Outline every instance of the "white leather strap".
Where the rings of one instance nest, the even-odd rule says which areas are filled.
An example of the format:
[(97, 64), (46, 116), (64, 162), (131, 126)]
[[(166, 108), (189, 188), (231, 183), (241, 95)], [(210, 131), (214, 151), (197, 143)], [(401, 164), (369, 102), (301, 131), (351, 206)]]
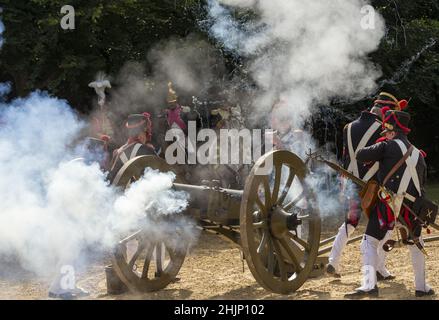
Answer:
[[(381, 126), (379, 122), (374, 122), (369, 128), (363, 136), (358, 145), (355, 151), (353, 147), (352, 136), (352, 123), (348, 124), (347, 133), (348, 146), (350, 158), (350, 163), (348, 169), (348, 171), (352, 172), (355, 176), (360, 178), (359, 173), (358, 164), (356, 158), (358, 151), (364, 148), (370, 140), (374, 134)], [(364, 180), (368, 181), (375, 175), (379, 168), (379, 164), (375, 163), (373, 167), (369, 171), (364, 178)]]
[(350, 159), (350, 163), (348, 169), (348, 171), (352, 172), (356, 177), (359, 177), (359, 173), (358, 166), (356, 159), (356, 153), (353, 147), (352, 138), (352, 124), (351, 122), (348, 126), (347, 131), (348, 148)]
[(128, 157), (126, 156), (125, 152), (122, 152), (119, 157), (123, 164), (124, 164), (129, 161)]
[(132, 159), (136, 157), (138, 152), (142, 145), (143, 144), (137, 143), (133, 148), (129, 159), (131, 160)]
[(406, 193), (404, 196), (405, 198), (406, 199), (414, 203), (416, 200), (416, 198), (412, 196), (411, 195)]
[(357, 148), (356, 152), (357, 152), (365, 147), (366, 147), (367, 144), (372, 137), (375, 132), (380, 128), (381, 124), (377, 122), (374, 122), (366, 132), (360, 142)]
[(379, 168), (379, 162), (375, 162), (374, 164), (369, 170), (363, 178), (364, 181), (368, 181), (378, 172)]
[[(407, 190), (410, 183), (413, 179), (414, 184), (419, 196), (422, 196), (419, 178), (416, 168), (419, 158), (421, 152), (417, 149), (415, 147), (412, 153), (407, 159), (406, 162), (406, 168), (403, 175), (397, 194), (404, 195), (407, 199), (408, 193), (407, 195)], [(402, 141), (398, 139), (395, 140), (400, 148), (403, 155), (406, 154), (408, 149)]]

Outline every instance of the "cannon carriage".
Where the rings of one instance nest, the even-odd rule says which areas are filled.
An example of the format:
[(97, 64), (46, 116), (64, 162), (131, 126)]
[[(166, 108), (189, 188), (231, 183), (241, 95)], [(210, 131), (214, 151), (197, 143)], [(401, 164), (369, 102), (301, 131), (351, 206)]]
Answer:
[[(309, 169), (312, 155), (305, 162), (294, 153), (284, 150), (278, 150), (267, 153), (256, 162), (246, 179), (242, 190), (222, 188), (217, 181), (205, 182), (200, 185), (188, 184), (178, 173), (173, 184), (175, 190), (184, 191), (189, 194), (189, 205), (184, 214), (194, 220), (199, 228), (222, 236), (231, 241), (240, 248), (251, 272), (257, 282), (266, 289), (274, 293), (289, 294), (299, 289), (308, 278), (315, 277), (323, 274), (328, 258), (324, 256), (331, 250), (331, 244), (336, 237), (321, 240), (321, 219), (315, 191), (308, 181), (312, 174)], [(118, 277), (126, 287), (135, 292), (150, 292), (162, 289), (175, 280), (188, 251), (188, 240), (181, 236), (180, 228), (184, 228), (186, 221), (181, 224), (174, 223), (161, 235), (154, 234), (150, 228), (146, 229), (141, 228), (119, 241), (112, 253), (113, 267)], [(163, 159), (153, 156), (140, 156), (126, 163), (113, 181), (114, 185), (125, 188), (134, 180), (138, 180), (148, 168), (162, 172), (175, 172), (175, 168), (168, 165)], [(343, 169), (328, 161), (320, 161), (342, 174)], [(132, 256), (127, 254), (131, 241), (138, 243)], [(438, 235), (424, 239), (425, 242), (439, 241)], [(358, 236), (348, 241), (349, 244), (361, 240), (362, 236)], [(432, 222), (431, 226), (438, 230), (439, 226)], [(176, 217), (165, 217), (164, 220)]]
[[(268, 153), (257, 161), (246, 180), (243, 190), (228, 189), (220, 187), (218, 182), (209, 182), (198, 186), (185, 183), (184, 178), (177, 174), (173, 186), (174, 190), (184, 191), (189, 194), (189, 205), (184, 214), (196, 222), (199, 228), (223, 236), (241, 248), (245, 260), (256, 281), (263, 287), (271, 292), (285, 294), (293, 292), (302, 286), (309, 277), (324, 270), (324, 262), (318, 259), (320, 241), (320, 219), (315, 196), (312, 189), (307, 184), (308, 169), (306, 165), (298, 156), (288, 151), (281, 150)], [(139, 229), (120, 241), (113, 251), (112, 262), (117, 275), (130, 290), (140, 292), (156, 291), (164, 288), (175, 279), (184, 261), (187, 251), (187, 244), (183, 239), (179, 239), (178, 227), (169, 229), (169, 235), (157, 237), (149, 231)], [(114, 185), (124, 188), (132, 181), (139, 179), (147, 168), (165, 172), (176, 171), (160, 158), (152, 156), (140, 156), (126, 163), (113, 181)], [(137, 242), (134, 254), (127, 255), (128, 248), (132, 242)]]

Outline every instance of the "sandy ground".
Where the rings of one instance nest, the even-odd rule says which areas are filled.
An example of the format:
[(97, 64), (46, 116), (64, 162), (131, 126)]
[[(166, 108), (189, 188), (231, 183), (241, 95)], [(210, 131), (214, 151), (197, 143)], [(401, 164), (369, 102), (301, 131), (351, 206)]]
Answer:
[[(179, 281), (158, 292), (140, 295), (126, 294), (115, 296), (107, 295), (104, 268), (110, 261), (106, 258), (100, 258), (88, 265), (84, 271), (77, 275), (79, 285), (91, 293), (90, 299), (228, 299), (238, 300), (243, 299), (304, 299), (308, 300), (323, 299), (343, 299), (344, 294), (351, 291), (360, 284), (361, 257), (358, 243), (350, 245), (345, 252), (342, 261), (343, 265), (342, 278), (338, 280), (325, 275), (319, 278), (309, 280), (295, 293), (285, 296), (270, 293), (263, 289), (254, 279), (248, 268), (241, 259), (240, 250), (218, 236), (203, 233), (198, 244), (187, 257), (179, 275)], [(407, 248), (394, 250), (388, 257), (388, 269), (397, 276), (395, 280), (379, 284), (381, 299), (414, 299), (413, 275), (409, 255)], [(23, 271), (7, 270), (2, 266), (4, 272), (0, 273), (0, 299), (47, 299), (47, 282)], [(427, 260), (427, 272), (430, 285), (439, 291), (439, 243), (427, 243), (427, 250), (430, 255)]]

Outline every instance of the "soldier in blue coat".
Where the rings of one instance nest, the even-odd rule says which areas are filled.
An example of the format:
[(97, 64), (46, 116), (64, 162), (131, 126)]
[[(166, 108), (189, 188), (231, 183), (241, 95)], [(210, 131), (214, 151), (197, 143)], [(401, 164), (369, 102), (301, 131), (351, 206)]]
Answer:
[[(343, 134), (343, 156), (342, 160), (344, 168), (362, 180), (367, 181), (374, 178), (379, 168), (379, 162), (364, 163), (358, 162), (356, 158), (358, 151), (365, 147), (368, 147), (376, 143), (381, 137), (382, 110), (394, 108), (396, 104), (406, 104), (405, 100), (399, 101), (391, 94), (382, 91), (377, 97), (371, 109), (362, 112), (359, 118), (345, 126)], [(338, 278), (340, 277), (340, 263), (343, 251), (346, 246), (348, 241), (358, 226), (362, 213), (361, 204), (356, 187), (350, 184), (347, 180), (344, 186), (344, 193), (348, 203), (348, 212), (345, 222), (340, 227), (329, 256), (329, 262), (327, 266), (327, 273)], [(382, 249), (382, 245), (378, 249), (379, 261), (377, 267), (377, 278), (382, 281), (395, 279), (385, 267), (386, 254)], [(383, 239), (384, 244), (391, 235), (390, 231)]]
[(363, 259), (363, 286), (346, 296), (350, 298), (357, 298), (367, 296), (378, 296), (378, 289), (376, 282), (375, 271), (377, 267), (377, 247), (388, 231), (393, 229), (401, 218), (408, 227), (410, 236), (408, 243), (415, 277), (416, 297), (435, 295), (434, 290), (426, 283), (425, 266), (425, 256), (417, 244), (423, 245), (421, 234), (422, 228), (419, 222), (415, 219), (408, 209), (402, 206), (403, 202), (412, 208), (416, 199), (424, 196), (427, 171), (427, 166), (424, 159), (425, 153), (412, 145), (407, 136), (411, 131), (409, 127), (410, 115), (406, 112), (398, 110), (389, 110), (385, 115), (382, 134), (386, 137), (385, 141), (376, 144), (362, 149), (357, 153), (357, 160), (362, 163), (379, 162), (379, 169), (377, 175), (378, 182), (392, 192), (392, 196), (380, 191), (378, 203), (372, 211), (361, 247)]

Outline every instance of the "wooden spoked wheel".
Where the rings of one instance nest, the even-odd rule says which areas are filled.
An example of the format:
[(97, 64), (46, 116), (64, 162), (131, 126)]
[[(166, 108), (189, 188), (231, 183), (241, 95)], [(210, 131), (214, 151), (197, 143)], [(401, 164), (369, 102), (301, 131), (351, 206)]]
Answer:
[[(150, 226), (149, 230), (142, 229), (135, 231), (129, 236), (120, 241), (113, 250), (112, 258), (113, 266), (118, 276), (121, 280), (131, 291), (138, 292), (148, 292), (161, 290), (174, 280), (182, 266), (186, 255), (188, 244), (184, 241), (183, 236), (179, 232), (178, 222), (170, 220), (172, 218), (163, 218), (155, 222), (162, 224), (165, 228), (160, 228), (161, 232), (165, 229), (167, 234), (156, 235)], [(131, 182), (140, 179), (147, 167), (162, 172), (169, 172), (174, 170), (162, 159), (154, 156), (142, 156), (131, 160), (125, 164), (114, 179), (113, 184), (122, 188), (128, 188)], [(177, 175), (176, 182), (183, 182)]]
[[(242, 200), (240, 215), (240, 226), (242, 247), (244, 255), (250, 270), (258, 283), (266, 289), (275, 293), (286, 294), (293, 292), (300, 288), (313, 270), (315, 261), (318, 254), (320, 238), (320, 219), (315, 196), (306, 181), (308, 171), (304, 162), (296, 155), (288, 151), (273, 151), (263, 156), (255, 165), (247, 179)], [(272, 163), (269, 170), (262, 168), (267, 167)]]

